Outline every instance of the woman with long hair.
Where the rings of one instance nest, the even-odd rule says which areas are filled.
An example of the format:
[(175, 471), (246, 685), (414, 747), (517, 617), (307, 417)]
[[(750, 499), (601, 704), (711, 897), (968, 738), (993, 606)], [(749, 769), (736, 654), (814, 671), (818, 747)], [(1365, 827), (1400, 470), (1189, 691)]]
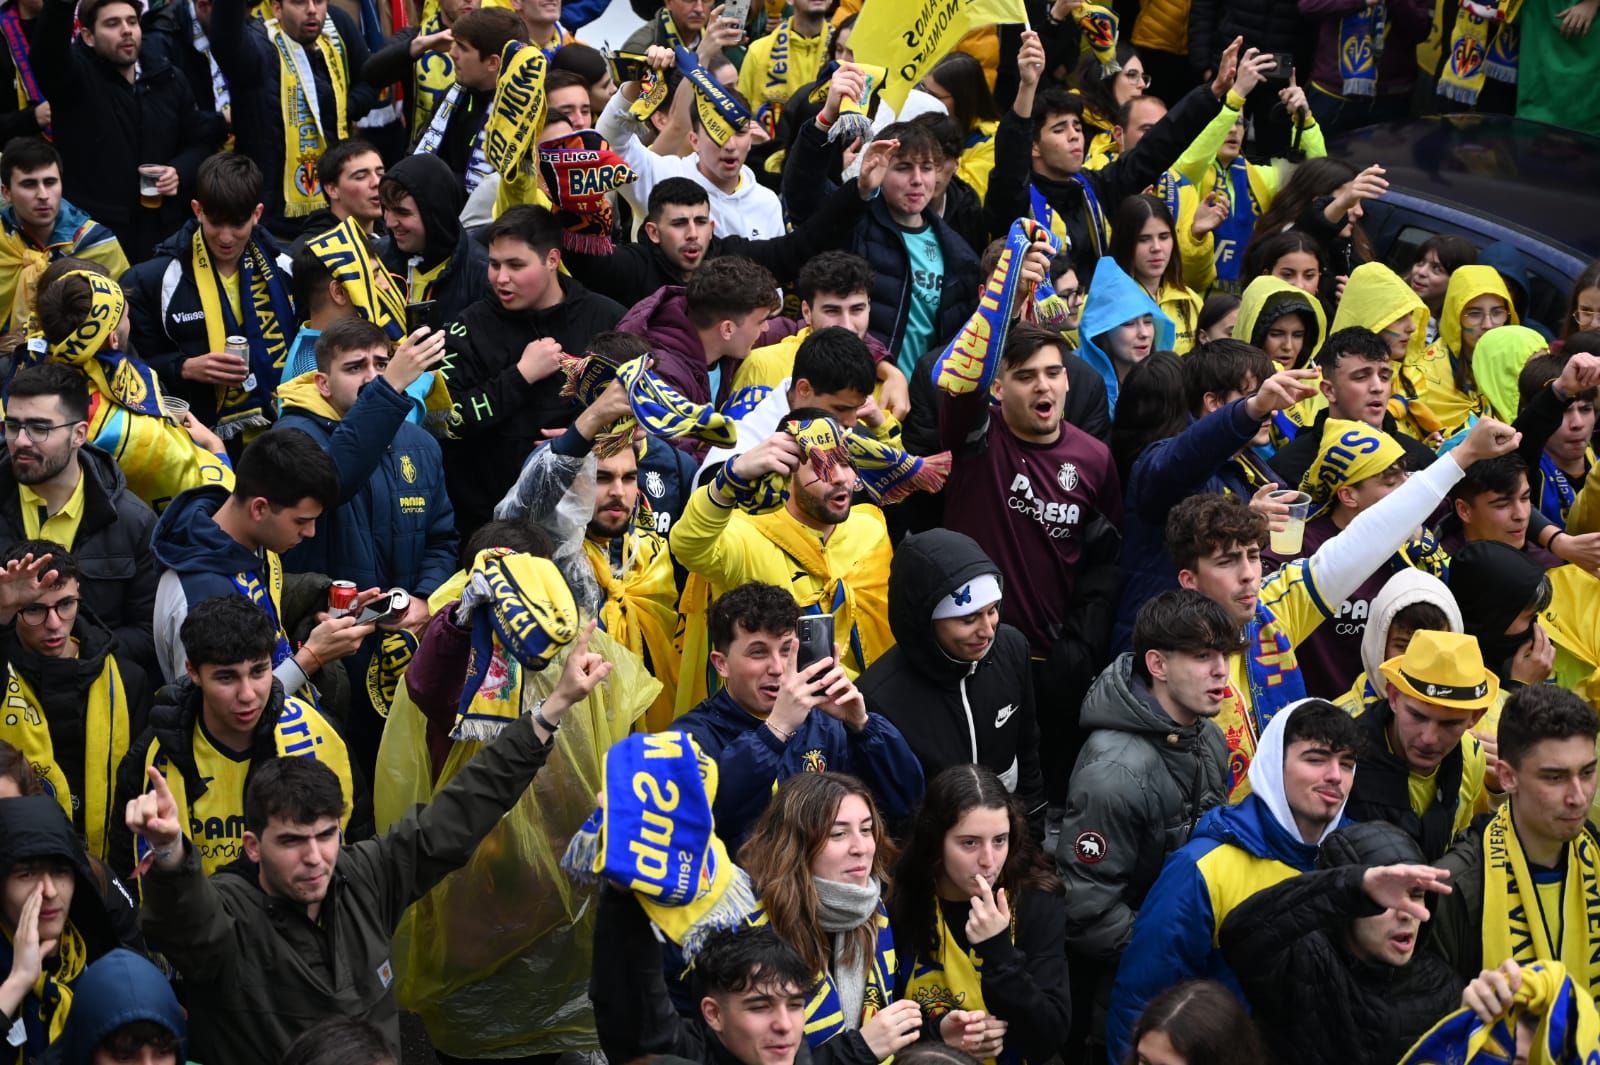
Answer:
[(1328, 307), (1337, 303), (1337, 286), (1359, 265), (1377, 258), (1373, 246), (1360, 224), (1366, 200), (1379, 196), (1388, 188), (1379, 167), (1370, 167), (1358, 173), (1348, 163), (1332, 158), (1310, 159), (1296, 167), (1258, 223), (1246, 261), (1253, 261), (1254, 246), (1272, 235), (1294, 227), (1310, 233), (1323, 246), (1325, 270), (1321, 294)]
[(1110, 154), (1109, 149), (1114, 147), (1112, 132), (1122, 108), (1129, 100), (1144, 94), (1149, 84), (1142, 60), (1130, 44), (1118, 41), (1116, 59), (1120, 69), (1108, 75), (1091, 52), (1085, 51), (1075, 70), (1070, 84), (1081, 95), (1084, 105), (1082, 118), (1086, 159), (1096, 154)]
[(806, 1037), (813, 1061), (855, 1059), (869, 1052), (881, 1061), (917, 1039), (921, 1031), (920, 1011), (913, 1001), (892, 1002), (896, 951), (883, 898), (894, 852), (869, 791), (856, 779), (839, 773), (802, 773), (783, 780), (738, 854), (761, 904), (751, 923), (770, 925), (818, 975), (818, 987), (806, 1007)]
[(1236, 995), (1214, 981), (1196, 980), (1179, 983), (1149, 1001), (1133, 1030), (1126, 1065), (1268, 1065), (1258, 1031)]
[(1118, 397), (1109, 443), (1118, 468), (1120, 482), (1127, 486), (1134, 462), (1148, 445), (1182, 432), (1192, 419), (1187, 405), (1181, 359), (1171, 351), (1157, 351), (1132, 367), (1124, 378)]
[(923, 79), (920, 87), (938, 99), (960, 127), (963, 139), (962, 150), (956, 172), (960, 179), (982, 195), (994, 165), (994, 137), (1001, 116), (980, 61), (965, 52), (956, 51), (948, 54), (936, 64)]
[(1185, 285), (1173, 218), (1165, 202), (1152, 194), (1129, 196), (1118, 208), (1112, 226), (1111, 254), (1117, 264), (1145, 290), (1172, 322), (1176, 332), (1172, 350), (1181, 356), (1194, 346), (1202, 299)]
[(1063, 887), (1034, 844), (1021, 808), (992, 771), (974, 764), (943, 769), (929, 784), (909, 842), (896, 868), (896, 889), (890, 900), (891, 921), (899, 944), (897, 990), (936, 1018), (961, 1010), (982, 1010), (992, 1018), (969, 1050), (981, 1058), (1044, 1062), (1055, 1054), (1068, 1033), (1071, 1009), (1067, 988)]
[(1303, 230), (1290, 228), (1253, 242), (1249, 250), (1250, 260), (1246, 264), (1247, 277), (1272, 276), (1314, 296), (1319, 296), (1324, 272), (1321, 245), (1314, 236)]
[(1563, 340), (1580, 331), (1600, 329), (1600, 260), (1596, 260), (1585, 269), (1574, 284), (1568, 312), (1562, 332)]
[(1478, 256), (1478, 248), (1465, 238), (1451, 234), (1440, 234), (1429, 238), (1419, 246), (1416, 258), (1406, 276), (1407, 282), (1428, 307), (1430, 316), (1427, 338), (1431, 344), (1438, 336), (1438, 323), (1450, 277), (1458, 268), (1474, 263)]

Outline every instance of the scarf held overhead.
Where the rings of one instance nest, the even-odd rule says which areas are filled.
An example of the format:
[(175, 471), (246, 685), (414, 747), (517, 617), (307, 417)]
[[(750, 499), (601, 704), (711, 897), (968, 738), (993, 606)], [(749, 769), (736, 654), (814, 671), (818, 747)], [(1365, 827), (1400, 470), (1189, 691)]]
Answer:
[(510, 178), (516, 175), (536, 144), (538, 134), (543, 127), (546, 107), (545, 80), (548, 63), (541, 49), (509, 40), (502, 51), (502, 65), (484, 130), (483, 151), (488, 164), (503, 177)]
[(541, 143), (538, 148), (540, 171), (560, 213), (566, 216), (562, 241), (564, 248), (590, 255), (609, 255), (614, 249), (610, 235), (613, 221), (610, 193), (636, 181), (638, 176), (609, 146), (601, 134), (594, 130), (583, 130)]
[(695, 91), (696, 112), (706, 132), (719, 147), (727, 145), (732, 138), (748, 129), (752, 116), (747, 107), (724, 87), (699, 61), (694, 52), (680, 45), (675, 48), (677, 68), (680, 74), (691, 83)]
[[(804, 460), (817, 478), (825, 481), (840, 464), (855, 470), (860, 486), (874, 504), (882, 506), (897, 502), (916, 491), (938, 492), (943, 486), (950, 470), (951, 457), (948, 452), (926, 457), (915, 456), (857, 430), (846, 430), (830, 417), (790, 422), (788, 431), (799, 443)], [(722, 492), (744, 511), (756, 516), (781, 509), (788, 497), (788, 477), (773, 472), (751, 482), (732, 471), (733, 462), (725, 462), (715, 477)]]
[(1053, 255), (1061, 250), (1061, 243), (1047, 225), (1033, 219), (1015, 220), (1008, 232), (1004, 249), (993, 273), (987, 281), (978, 306), (963, 328), (933, 363), (932, 374), (935, 385), (948, 395), (966, 395), (988, 389), (999, 368), (1000, 358), (1019, 300), (1030, 307), (1033, 285), (1024, 286), (1022, 276), (1023, 259), (1034, 242), (1047, 242)]
[(405, 303), (397, 285), (382, 265), (374, 260), (369, 251), (366, 234), (352, 215), (338, 226), (307, 241), (306, 245), (344, 289), (358, 315), (382, 328), (391, 340), (398, 340), (404, 335)]

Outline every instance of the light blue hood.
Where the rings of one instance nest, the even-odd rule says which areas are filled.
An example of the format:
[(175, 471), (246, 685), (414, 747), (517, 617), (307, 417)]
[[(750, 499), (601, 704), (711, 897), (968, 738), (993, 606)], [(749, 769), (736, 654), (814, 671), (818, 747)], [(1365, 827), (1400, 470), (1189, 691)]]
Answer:
[(1099, 346), (1098, 341), (1109, 330), (1147, 314), (1153, 317), (1156, 333), (1152, 351), (1171, 350), (1175, 340), (1175, 326), (1153, 298), (1109, 256), (1103, 256), (1097, 264), (1080, 323), (1081, 348), (1079, 355), (1091, 364), (1101, 376), (1107, 388), (1110, 412), (1114, 418), (1119, 388), (1111, 356)]

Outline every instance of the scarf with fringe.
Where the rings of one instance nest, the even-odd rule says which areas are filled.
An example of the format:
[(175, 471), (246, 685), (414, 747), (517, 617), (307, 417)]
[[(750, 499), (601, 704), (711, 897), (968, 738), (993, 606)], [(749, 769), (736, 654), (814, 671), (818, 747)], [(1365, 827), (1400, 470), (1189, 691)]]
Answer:
[(1087, 2), (1080, 4), (1076, 11), (1075, 20), (1082, 32), (1083, 44), (1093, 55), (1098, 63), (1102, 80), (1118, 73), (1122, 69), (1116, 58), (1119, 18), (1111, 8), (1095, 3)]
[(1338, 67), (1343, 94), (1347, 96), (1372, 97), (1376, 94), (1378, 66), (1388, 28), (1386, 6), (1381, 1), (1341, 18), (1338, 31)]
[(611, 458), (631, 443), (634, 424), (642, 426), (650, 435), (669, 440), (690, 437), (717, 447), (732, 447), (737, 441), (737, 427), (733, 419), (717, 411), (713, 405), (695, 403), (677, 392), (649, 368), (650, 356), (642, 356), (616, 367), (605, 360), (591, 355), (583, 357), (563, 357), (561, 367), (565, 380), (561, 393), (563, 397), (574, 398), (585, 408), (594, 402), (614, 378), (621, 381), (629, 396), (633, 417), (624, 419), (596, 438), (594, 450), (599, 459)]
[(609, 193), (636, 181), (639, 177), (610, 147), (601, 134), (591, 128), (541, 143), (538, 147), (540, 171), (555, 203), (555, 209), (564, 216), (563, 247), (583, 254), (608, 256), (614, 249), (611, 237), (613, 217)]
[(292, 218), (305, 217), (326, 206), (316, 171), (321, 156), (335, 143), (348, 137), (349, 80), (344, 45), (330, 17), (313, 45), (322, 56), (334, 97), (336, 120), (333, 130), (324, 130), (314, 76), (305, 46), (285, 35), (277, 19), (265, 20), (267, 35), (278, 56), (280, 81), (280, 110), (286, 163), (282, 177), (285, 216)]
[(1600, 1041), (1600, 1021), (1587, 989), (1578, 984), (1560, 962), (1544, 961), (1521, 968), (1521, 982), (1509, 1011), (1486, 1026), (1469, 1007), (1448, 1015), (1419, 1039), (1407, 1053), (1399, 1065), (1429, 1065), (1442, 1062), (1451, 1065), (1512, 1065), (1516, 1057), (1519, 1020), (1525, 1017), (1536, 1020), (1535, 1036), (1527, 1059), (1529, 1065), (1584, 1065), (1595, 1060)]
[(1452, 26), (1449, 45), (1439, 77), (1438, 93), (1453, 101), (1470, 106), (1474, 104), (1488, 78), (1514, 85), (1520, 49), (1520, 28), (1514, 24), (1523, 0), (1462, 0)]

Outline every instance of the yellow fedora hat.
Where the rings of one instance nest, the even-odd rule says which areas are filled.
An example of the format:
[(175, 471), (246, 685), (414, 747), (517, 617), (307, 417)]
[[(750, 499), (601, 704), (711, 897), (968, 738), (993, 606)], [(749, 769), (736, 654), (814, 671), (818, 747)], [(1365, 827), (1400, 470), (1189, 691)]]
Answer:
[(1493, 705), (1498, 693), (1498, 678), (1484, 666), (1476, 638), (1470, 635), (1445, 631), (1419, 630), (1414, 635), (1404, 654), (1384, 662), (1380, 668), (1385, 678), (1399, 690), (1421, 701), (1444, 708), (1466, 711), (1485, 709)]

